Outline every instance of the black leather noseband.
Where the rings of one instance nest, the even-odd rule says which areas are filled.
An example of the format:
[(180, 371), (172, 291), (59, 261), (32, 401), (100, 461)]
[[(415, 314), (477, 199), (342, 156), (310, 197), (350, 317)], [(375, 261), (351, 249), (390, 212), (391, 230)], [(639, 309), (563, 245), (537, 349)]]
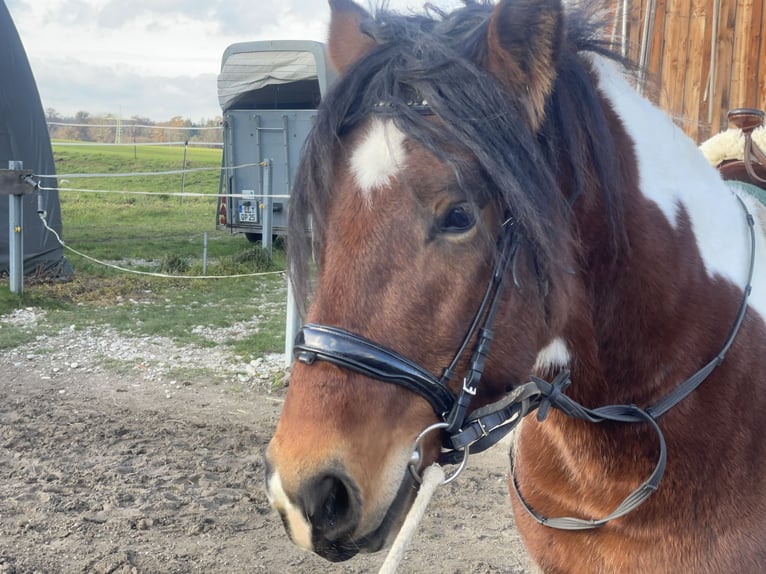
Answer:
[(428, 400), (436, 413), (441, 417), (448, 413), (455, 401), (454, 395), (448, 388), (442, 385), (436, 377), (421, 367), (397, 353), (360, 336), (337, 327), (309, 323), (305, 325), (297, 335), (294, 351), (298, 361), (309, 365), (318, 360), (327, 362), (353, 371), (374, 379), (403, 386)]

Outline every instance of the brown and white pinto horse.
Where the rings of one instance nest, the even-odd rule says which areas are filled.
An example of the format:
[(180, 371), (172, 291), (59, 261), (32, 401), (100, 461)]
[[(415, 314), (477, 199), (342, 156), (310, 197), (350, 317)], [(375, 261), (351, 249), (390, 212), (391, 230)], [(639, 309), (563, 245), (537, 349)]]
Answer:
[[(766, 243), (753, 201), (731, 192), (689, 139), (633, 89), (598, 34), (603, 28), (589, 5), (564, 9), (560, 0), (501, 0), (497, 5), (470, 2), (454, 12), (404, 16), (381, 11), (371, 16), (348, 0), (333, 0), (328, 53), (342, 75), (322, 106), (306, 147), (290, 205), (290, 253), (294, 285), (305, 296), (312, 253), (318, 260), (318, 274), (281, 418), (267, 452), (267, 492), (294, 543), (334, 561), (381, 549), (396, 534), (418, 488), (408, 469), (416, 437), (428, 426), (448, 418), (453, 395), (472, 399), (468, 411), (496, 403), (531, 381), (544, 381), (546, 416), (526, 418), (517, 430), (513, 472), (521, 496), (512, 496), (515, 521), (532, 559), (544, 572), (762, 572), (766, 570), (766, 276), (763, 265)], [(656, 492), (628, 513), (600, 525), (651, 473), (667, 451), (667, 462)], [(642, 416), (596, 424), (571, 416), (574, 403), (593, 409), (615, 404)], [(572, 531), (556, 529), (532, 515), (575, 518), (599, 527)], [(434, 431), (425, 437), (419, 463), (421, 470), (440, 456), (440, 439)], [(683, 398), (665, 399), (708, 363), (712, 365)], [(455, 377), (438, 378), (455, 357)], [(311, 220), (314, 243), (301, 241)], [(469, 425), (460, 410), (456, 427)], [(752, 272), (752, 296), (744, 295)], [(464, 376), (473, 395), (461, 391)]]

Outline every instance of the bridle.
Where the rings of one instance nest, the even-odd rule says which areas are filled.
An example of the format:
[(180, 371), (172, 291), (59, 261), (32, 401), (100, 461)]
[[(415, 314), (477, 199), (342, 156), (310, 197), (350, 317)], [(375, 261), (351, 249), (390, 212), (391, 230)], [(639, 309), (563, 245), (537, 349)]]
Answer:
[[(358, 335), (337, 327), (311, 323), (304, 325), (297, 335), (294, 347), (294, 355), (299, 362), (310, 365), (319, 360), (342, 367), (374, 379), (402, 386), (426, 399), (441, 421), (440, 425), (448, 435), (460, 434), (472, 397), (476, 395), (493, 337), (492, 328), (496, 318), (509, 272), (514, 267), (519, 250), (520, 242), (512, 217), (502, 224), (498, 240), (498, 251), (492, 273), (477, 311), (453, 359), (439, 378), (420, 366), (396, 352)], [(448, 387), (475, 334), (477, 338), (462, 387), (456, 398)], [(501, 439), (503, 434), (492, 441), (471, 441), (451, 450), (452, 457), (470, 446), (475, 453), (484, 450)], [(515, 269), (512, 274), (515, 282)]]
[[(656, 419), (672, 408), (697, 388), (723, 360), (737, 334), (745, 315), (755, 263), (755, 239), (754, 220), (741, 198), (735, 195), (745, 212), (750, 234), (750, 255), (749, 272), (737, 318), (721, 351), (708, 363), (654, 405), (644, 408), (633, 405), (611, 405), (589, 409), (572, 400), (563, 392), (571, 382), (569, 371), (563, 370), (550, 382), (534, 376), (498, 401), (468, 413), (469, 406), (478, 389), (493, 338), (493, 327), (508, 278), (512, 276), (517, 288), (516, 261), (523, 238), (511, 217), (502, 224), (498, 240), (498, 251), (491, 276), (476, 314), (452, 361), (439, 378), (396, 352), (358, 335), (338, 327), (311, 323), (303, 326), (296, 338), (294, 352), (296, 359), (307, 366), (322, 361), (356, 372), (373, 379), (399, 385), (414, 392), (429, 402), (440, 421), (424, 430), (416, 440), (416, 455), (425, 434), (441, 429), (443, 447), (439, 462), (454, 464), (462, 461), (457, 472), (446, 480), (452, 480), (463, 467), (469, 453), (481, 452), (495, 444), (506, 435), (528, 414), (537, 409), (537, 420), (544, 421), (552, 406), (570, 417), (594, 423), (608, 421), (624, 423), (646, 423), (655, 431), (659, 440), (659, 458), (649, 478), (631, 493), (608, 515), (599, 519), (542, 516), (529, 506), (520, 492), (511, 457), (511, 483), (523, 508), (540, 524), (558, 529), (577, 530), (596, 528), (635, 509), (656, 490), (666, 467), (667, 451), (665, 439)], [(448, 387), (469, 345), (475, 339), (473, 351), (461, 389), (455, 397)], [(416, 479), (419, 456), (415, 456), (410, 467)]]

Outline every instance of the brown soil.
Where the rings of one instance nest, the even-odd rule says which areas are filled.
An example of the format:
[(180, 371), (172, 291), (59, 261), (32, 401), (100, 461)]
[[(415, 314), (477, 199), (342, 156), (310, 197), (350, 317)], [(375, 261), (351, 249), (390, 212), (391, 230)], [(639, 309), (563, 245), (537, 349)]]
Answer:
[[(175, 383), (174, 390), (133, 373), (87, 372), (64, 368), (55, 378), (43, 377), (25, 362), (0, 360), (0, 573), (184, 573), (251, 572), (344, 573), (377, 572), (385, 555), (363, 555), (335, 566), (290, 544), (276, 515), (270, 509), (265, 497), (262, 454), (278, 418), (283, 395), (253, 389), (246, 391), (195, 379)], [(526, 564), (508, 506), (506, 453), (498, 446), (494, 451), (473, 457), (466, 472), (454, 483), (438, 490), (399, 570), (408, 573), (524, 573)]]

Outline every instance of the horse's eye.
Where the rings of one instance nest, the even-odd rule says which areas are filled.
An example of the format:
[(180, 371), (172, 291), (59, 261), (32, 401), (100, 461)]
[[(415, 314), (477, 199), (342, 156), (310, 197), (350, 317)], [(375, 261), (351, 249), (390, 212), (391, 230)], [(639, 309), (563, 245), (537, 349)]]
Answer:
[(475, 218), (470, 206), (463, 204), (452, 208), (445, 216), (441, 224), (441, 230), (444, 232), (458, 233), (467, 231), (473, 227), (475, 223)]

